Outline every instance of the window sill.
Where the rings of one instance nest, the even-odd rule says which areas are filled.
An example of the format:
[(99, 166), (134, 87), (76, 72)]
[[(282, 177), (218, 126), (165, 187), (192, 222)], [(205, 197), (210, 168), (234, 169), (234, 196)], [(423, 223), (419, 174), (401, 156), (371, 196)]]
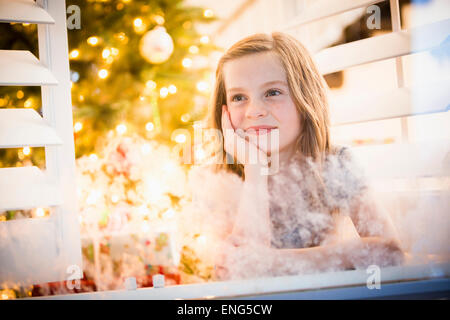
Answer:
[(381, 269), (381, 288), (369, 290), (366, 285), (369, 274), (364, 270), (356, 270), (305, 275), (233, 281), (169, 286), (164, 288), (143, 288), (135, 290), (121, 290), (39, 297), (30, 299), (124, 299), (141, 300), (166, 299), (170, 300), (175, 299), (276, 299), (355, 299), (400, 297), (404, 295), (419, 294), (427, 294), (444, 291), (448, 296), (448, 289), (450, 281), (450, 263), (437, 263), (391, 267)]

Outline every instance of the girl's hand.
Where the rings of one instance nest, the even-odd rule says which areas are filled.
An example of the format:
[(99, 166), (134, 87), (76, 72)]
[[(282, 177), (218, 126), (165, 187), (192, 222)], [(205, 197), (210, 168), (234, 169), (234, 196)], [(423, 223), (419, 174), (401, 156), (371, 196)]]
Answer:
[(259, 167), (267, 167), (268, 165), (267, 153), (257, 147), (257, 136), (250, 137), (245, 135), (244, 131), (240, 129), (235, 130), (231, 122), (231, 118), (226, 105), (222, 105), (222, 130), (224, 138), (224, 147), (225, 151), (233, 156), (240, 163), (246, 167), (249, 165), (256, 165)]
[(243, 244), (242, 239), (239, 238), (232, 235), (230, 235), (225, 238), (223, 243), (217, 248), (216, 253), (214, 266), (216, 278), (219, 280), (231, 280), (230, 266), (232, 265), (233, 257), (235, 253)]
[[(224, 239), (224, 242), (216, 250), (215, 262), (214, 266), (215, 272), (215, 276), (219, 281), (232, 280), (240, 278), (246, 278), (267, 275), (273, 264), (271, 260), (275, 253), (273, 249), (251, 241), (246, 241), (242, 238), (231, 235)], [(260, 275), (254, 273), (249, 266), (261, 265), (262, 263), (267, 265), (263, 268), (257, 268), (264, 273)]]

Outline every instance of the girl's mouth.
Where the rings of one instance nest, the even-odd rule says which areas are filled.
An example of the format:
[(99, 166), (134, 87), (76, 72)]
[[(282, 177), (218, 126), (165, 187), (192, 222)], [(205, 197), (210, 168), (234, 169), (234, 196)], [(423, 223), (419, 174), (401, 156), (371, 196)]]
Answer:
[(277, 129), (277, 127), (271, 126), (266, 126), (262, 125), (264, 126), (255, 126), (249, 127), (245, 129), (245, 132), (249, 134), (260, 135), (262, 135), (270, 133), (272, 129)]

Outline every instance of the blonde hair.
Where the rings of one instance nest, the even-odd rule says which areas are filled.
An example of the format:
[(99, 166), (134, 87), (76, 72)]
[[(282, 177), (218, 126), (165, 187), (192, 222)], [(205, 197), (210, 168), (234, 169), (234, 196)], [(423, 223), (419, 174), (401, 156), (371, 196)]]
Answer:
[[(273, 52), (278, 56), (285, 70), (292, 99), (300, 113), (301, 131), (297, 140), (297, 147), (301, 154), (316, 160), (323, 160), (323, 154), (330, 151), (329, 122), (328, 103), (325, 82), (308, 51), (298, 40), (287, 34), (279, 32), (274, 32), (269, 35), (261, 33), (249, 36), (239, 41), (229, 48), (219, 61), (216, 71), (216, 78), (214, 90), (211, 99), (211, 113), (209, 117), (210, 125), (214, 128), (221, 130), (222, 105), (227, 105), (223, 68), (225, 63), (238, 58), (252, 54), (268, 52)], [(221, 165), (243, 177), (243, 165), (235, 163)], [(227, 154), (223, 153), (225, 158)]]

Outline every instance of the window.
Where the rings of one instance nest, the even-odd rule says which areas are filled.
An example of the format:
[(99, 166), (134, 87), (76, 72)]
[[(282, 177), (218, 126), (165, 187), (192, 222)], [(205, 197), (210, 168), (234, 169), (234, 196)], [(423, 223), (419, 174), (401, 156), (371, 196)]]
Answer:
[[(435, 113), (439, 123), (446, 114), (448, 98), (443, 85), (411, 84), (406, 85), (402, 57), (421, 51), (428, 51), (438, 48), (448, 35), (449, 20), (435, 22), (409, 30), (401, 30), (400, 25), (398, 0), (384, 1), (327, 1), (309, 1), (307, 6), (295, 6), (289, 0), (289, 8), (304, 9), (297, 18), (290, 17), (289, 29), (304, 28), (297, 35), (312, 33), (307, 25), (357, 9), (361, 14), (367, 6), (383, 2), (388, 5), (393, 13), (391, 19), (392, 31), (324, 49), (315, 54), (318, 65), (324, 76), (346, 71), (346, 80), (353, 75), (347, 71), (371, 66), (373, 72), (378, 72), (381, 64), (390, 74), (383, 73), (382, 77), (390, 77), (389, 86), (381, 88), (375, 86), (385, 78), (378, 78), (376, 82), (370, 82), (365, 68), (354, 74), (364, 74), (365, 82), (357, 81), (353, 82), (367, 87), (364, 93), (354, 100), (355, 86), (339, 92), (331, 92), (333, 98), (331, 116), (336, 142), (354, 146), (355, 153), (380, 191), (391, 211), (396, 210), (400, 206), (415, 206), (416, 220), (425, 216), (431, 203), (437, 206), (435, 224), (441, 213), (446, 214), (445, 197), (449, 193), (445, 188), (449, 173), (448, 160), (448, 137), (444, 127), (442, 136), (427, 142), (412, 138), (411, 130), (414, 117), (427, 117)], [(46, 176), (55, 178), (66, 189), (62, 189), (61, 201), (52, 203), (59, 211), (60, 224), (52, 220), (33, 229), (35, 236), (43, 246), (61, 247), (55, 235), (59, 233), (68, 251), (76, 253), (71, 255), (60, 254), (75, 260), (60, 266), (79, 263), (79, 237), (75, 212), (73, 174), (73, 161), (68, 74), (61, 78), (58, 72), (69, 68), (58, 68), (47, 60), (40, 60), (48, 66), (64, 89), (54, 93), (49, 86), (43, 92), (43, 104), (49, 111), (57, 103), (58, 109), (44, 114), (61, 140), (62, 146), (46, 145), (47, 169)], [(198, 285), (175, 286), (163, 289), (141, 289), (137, 291), (115, 291), (72, 295), (64, 298), (143, 298), (156, 299), (234, 297), (273, 294), (277, 292), (305, 292), (309, 290), (366, 286), (367, 276), (366, 270), (343, 271), (344, 272), (239, 281), (210, 283)], [(450, 274), (450, 269), (447, 263), (432, 265), (413, 265), (401, 268), (391, 267), (383, 270), (383, 283), (426, 279)], [(262, 21), (260, 14), (263, 7), (268, 18), (272, 13), (267, 0), (256, 1), (241, 18)], [(241, 25), (250, 26), (246, 20), (227, 21), (229, 30), (224, 30), (223, 35), (232, 34), (232, 41), (243, 37)], [(55, 19), (63, 16), (64, 9), (56, 5), (56, 1), (49, 1), (48, 11)], [(250, 32), (277, 30), (284, 19), (280, 19), (273, 25), (253, 25), (256, 29), (246, 30)], [(67, 63), (67, 44), (54, 47), (53, 55), (62, 47), (64, 52), (57, 56), (55, 63)], [(410, 46), (416, 34), (434, 35), (427, 42)], [(414, 95), (423, 88), (433, 99), (433, 104)], [(42, 41), (39, 48), (48, 49), (51, 43), (62, 41), (61, 37), (49, 38), (55, 42)], [(19, 235), (25, 222), (7, 230), (13, 235)], [(25, 248), (10, 244), (8, 250), (18, 252)], [(422, 202), (415, 203), (417, 194), (426, 195)], [(365, 291), (366, 297), (377, 296), (377, 291)], [(352, 19), (343, 19), (339, 23), (342, 27), (358, 15), (354, 15)], [(423, 287), (413, 289), (404, 287), (411, 292), (422, 292)], [(433, 225), (429, 224), (422, 232), (432, 232)], [(38, 256), (27, 252), (24, 256), (28, 259)], [(360, 291), (347, 297), (361, 298)], [(324, 43), (316, 43), (312, 48), (322, 48)], [(45, 29), (52, 35), (50, 28), (46, 29), (40, 26), (40, 36)], [(41, 277), (35, 281), (44, 282), (51, 278)], [(437, 236), (435, 243), (447, 243)], [(53, 263), (59, 259), (55, 256), (47, 259)], [(20, 204), (24, 203), (21, 196), (15, 193)], [(279, 14), (293, 11), (276, 9)], [(397, 201), (400, 196), (407, 198), (404, 202)], [(21, 179), (4, 180), (20, 183)], [(331, 35), (330, 39), (336, 40), (339, 35)], [(398, 224), (401, 228), (408, 229), (406, 224)], [(54, 187), (53, 183), (47, 183), (49, 188)], [(361, 137), (359, 132), (364, 132), (366, 136)], [(404, 216), (398, 215), (399, 223)], [(403, 238), (405, 244), (411, 239)], [(422, 248), (425, 253), (430, 248)], [(400, 208), (402, 213), (409, 212)]]

